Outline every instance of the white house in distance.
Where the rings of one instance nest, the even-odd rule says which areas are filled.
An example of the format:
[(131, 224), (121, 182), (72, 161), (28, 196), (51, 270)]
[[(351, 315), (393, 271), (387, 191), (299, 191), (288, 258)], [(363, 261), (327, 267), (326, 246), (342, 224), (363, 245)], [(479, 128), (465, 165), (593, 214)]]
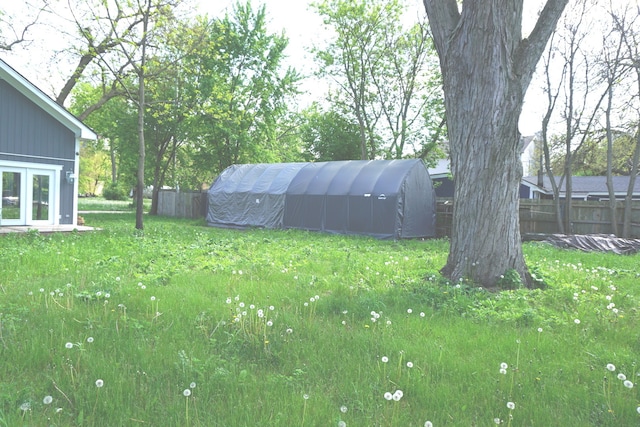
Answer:
[(73, 115), (54, 101), (5, 62), (0, 59), (0, 192), (2, 199), (0, 210), (0, 227), (11, 226), (40, 226), (77, 225), (78, 183), (80, 140), (97, 140), (96, 134)]

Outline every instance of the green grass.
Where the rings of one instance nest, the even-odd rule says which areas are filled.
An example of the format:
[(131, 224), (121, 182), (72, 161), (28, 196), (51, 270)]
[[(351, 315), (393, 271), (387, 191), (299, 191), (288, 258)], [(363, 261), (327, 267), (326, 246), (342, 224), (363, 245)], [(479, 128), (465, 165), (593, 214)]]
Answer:
[[(82, 197), (78, 199), (78, 211), (93, 211), (130, 212), (135, 211), (134, 200), (130, 199), (122, 201), (111, 200), (107, 200), (102, 197)], [(145, 213), (149, 210), (151, 203), (151, 199), (144, 199)]]
[[(562, 251), (536, 242), (524, 245), (529, 267), (548, 284), (547, 289), (488, 292), (465, 282), (450, 285), (437, 273), (446, 260), (448, 242), (441, 240), (395, 242), (297, 231), (227, 230), (205, 227), (201, 222), (145, 217), (145, 232), (135, 231), (133, 213), (118, 215), (86, 214), (87, 224), (103, 230), (89, 233), (5, 235), (0, 241), (0, 426), (338, 426), (341, 420), (348, 426), (423, 426), (428, 419), (435, 426), (491, 426), (498, 417), (504, 426), (630, 426), (640, 424), (638, 381), (640, 354), (638, 263), (640, 257)], [(385, 393), (403, 392), (399, 400), (385, 400)], [(627, 389), (617, 374), (622, 373), (635, 385)], [(500, 373), (500, 363), (507, 363), (506, 373)]]

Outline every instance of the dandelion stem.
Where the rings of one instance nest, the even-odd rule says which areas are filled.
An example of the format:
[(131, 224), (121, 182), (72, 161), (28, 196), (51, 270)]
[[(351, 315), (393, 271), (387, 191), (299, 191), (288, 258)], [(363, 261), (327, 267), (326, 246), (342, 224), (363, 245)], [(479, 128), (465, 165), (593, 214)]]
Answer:
[(187, 397), (186, 398), (185, 416), (186, 418), (186, 426), (189, 426), (189, 397)]
[(301, 427), (303, 427), (305, 422), (306, 408), (306, 400), (305, 398), (303, 405), (303, 412), (302, 416)]

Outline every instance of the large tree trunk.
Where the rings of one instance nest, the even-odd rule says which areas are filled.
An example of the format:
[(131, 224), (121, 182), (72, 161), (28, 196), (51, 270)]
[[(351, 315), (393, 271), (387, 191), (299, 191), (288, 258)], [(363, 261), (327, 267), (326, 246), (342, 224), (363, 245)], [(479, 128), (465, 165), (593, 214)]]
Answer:
[(492, 0), (463, 2), (461, 14), (456, 0), (424, 0), (442, 69), (452, 168), (455, 185), (451, 245), (448, 259), (442, 273), (455, 281), (464, 277), (484, 286), (493, 286), (502, 274), (509, 270), (517, 271), (525, 284), (530, 282), (522, 250), (519, 223), (519, 187), (522, 174), (520, 138), (518, 124), (524, 96), (538, 61), (564, 7), (568, 0), (549, 0), (528, 40), (522, 40), (521, 33), (523, 0), (504, 1)]
[[(517, 81), (510, 80), (494, 74), (489, 63), (496, 59), (487, 54), (484, 72), (466, 73), (449, 73), (445, 78), (445, 93), (456, 93), (455, 98), (464, 102), (446, 103), (450, 141), (452, 169), (455, 185), (451, 248), (448, 260), (443, 273), (453, 279), (470, 278), (484, 285), (491, 285), (510, 268), (515, 270), (524, 278), (528, 277), (522, 251), (519, 223), (519, 187), (522, 176), (522, 166), (520, 160), (520, 137), (517, 126), (523, 94)], [(450, 61), (460, 61), (461, 58), (452, 57)]]

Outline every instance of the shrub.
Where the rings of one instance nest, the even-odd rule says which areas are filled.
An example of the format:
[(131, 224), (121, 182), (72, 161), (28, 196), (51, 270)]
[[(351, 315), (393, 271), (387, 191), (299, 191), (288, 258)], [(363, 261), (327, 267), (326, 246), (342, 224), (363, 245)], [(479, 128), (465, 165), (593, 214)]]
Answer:
[(103, 191), (103, 195), (106, 200), (128, 200), (128, 195), (127, 190), (120, 186), (116, 183), (110, 183)]

